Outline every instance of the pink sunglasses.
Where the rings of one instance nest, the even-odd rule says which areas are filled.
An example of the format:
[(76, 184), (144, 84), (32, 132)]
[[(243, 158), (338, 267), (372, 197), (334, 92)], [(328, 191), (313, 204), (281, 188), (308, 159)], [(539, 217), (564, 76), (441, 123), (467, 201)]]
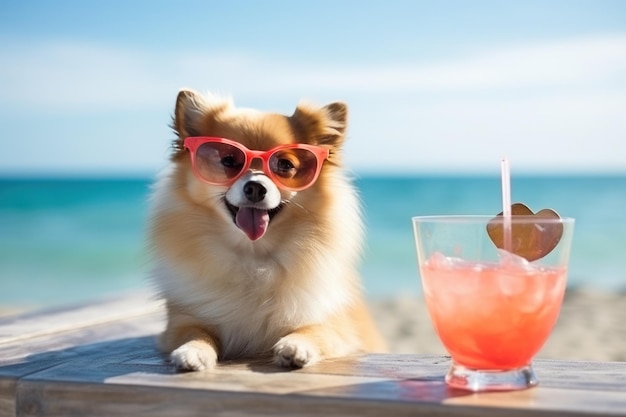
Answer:
[(201, 180), (209, 184), (227, 186), (232, 184), (249, 169), (253, 160), (257, 158), (262, 160), (264, 173), (280, 188), (290, 191), (301, 191), (311, 186), (317, 180), (324, 161), (330, 157), (329, 149), (318, 146), (303, 144), (290, 144), (278, 146), (266, 151), (251, 150), (237, 142), (228, 139), (215, 137), (186, 137), (184, 141), (184, 147), (190, 151), (193, 173)]

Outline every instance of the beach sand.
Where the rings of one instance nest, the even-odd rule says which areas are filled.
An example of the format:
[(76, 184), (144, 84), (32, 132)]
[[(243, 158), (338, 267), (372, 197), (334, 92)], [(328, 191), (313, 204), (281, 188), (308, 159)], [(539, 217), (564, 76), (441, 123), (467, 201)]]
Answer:
[[(626, 361), (626, 293), (613, 294), (582, 290), (569, 290), (566, 294), (559, 318), (555, 327), (547, 342), (537, 356), (538, 358), (601, 361)], [(446, 354), (435, 333), (421, 296), (400, 296), (398, 297), (370, 301), (372, 311), (381, 331), (387, 340), (391, 353)]]

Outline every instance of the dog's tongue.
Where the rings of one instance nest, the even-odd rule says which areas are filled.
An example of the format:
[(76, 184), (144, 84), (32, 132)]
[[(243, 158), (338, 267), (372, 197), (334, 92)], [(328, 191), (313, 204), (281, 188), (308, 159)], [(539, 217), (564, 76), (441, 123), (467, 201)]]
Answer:
[(266, 232), (269, 221), (269, 216), (268, 211), (249, 207), (240, 207), (235, 218), (236, 225), (247, 235), (250, 240), (255, 241), (262, 237)]

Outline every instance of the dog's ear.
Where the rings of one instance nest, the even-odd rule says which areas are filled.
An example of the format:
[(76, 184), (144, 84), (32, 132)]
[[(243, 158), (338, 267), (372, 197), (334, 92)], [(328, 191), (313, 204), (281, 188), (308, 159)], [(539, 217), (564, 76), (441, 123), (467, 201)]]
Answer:
[(306, 138), (307, 142), (319, 145), (327, 145), (336, 148), (340, 148), (344, 141), (347, 127), (348, 109), (346, 104), (341, 102), (335, 102), (322, 107), (318, 107), (303, 103), (299, 104), (291, 119), (296, 121), (300, 131)]
[(203, 97), (194, 91), (184, 89), (179, 91), (176, 102), (175, 110), (172, 119), (171, 127), (177, 135), (177, 138), (173, 141), (172, 146), (174, 152), (172, 156), (174, 158), (184, 153), (184, 147), (183, 142), (186, 137), (198, 135), (198, 127), (199, 123), (202, 118), (206, 106)]
[(171, 126), (179, 138), (174, 140), (173, 147), (175, 152), (174, 157), (184, 152), (183, 142), (186, 137), (195, 136), (202, 136), (203, 132), (210, 126), (212, 118), (216, 113), (222, 111), (230, 105), (230, 101), (216, 97), (210, 95), (206, 98), (198, 93), (191, 90), (184, 89), (179, 91), (176, 102), (175, 110)]
[(348, 115), (348, 109), (346, 104), (342, 102), (335, 102), (322, 107), (326, 112), (328, 119), (328, 129), (332, 131), (336, 132), (336, 136), (327, 138), (333, 143), (329, 143), (333, 145), (335, 141), (339, 140), (343, 143), (347, 127)]
[(172, 127), (181, 139), (190, 136), (194, 136), (198, 135), (198, 126), (200, 121), (203, 117), (205, 110), (207, 106), (203, 97), (199, 94), (191, 90), (184, 89), (179, 92), (177, 97), (175, 111), (172, 122)]

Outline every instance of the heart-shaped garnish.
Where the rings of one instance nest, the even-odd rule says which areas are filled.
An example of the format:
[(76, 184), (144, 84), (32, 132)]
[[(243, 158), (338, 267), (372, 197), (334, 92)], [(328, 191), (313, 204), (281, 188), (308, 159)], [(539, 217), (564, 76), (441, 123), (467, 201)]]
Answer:
[[(523, 257), (530, 262), (542, 258), (552, 251), (557, 245), (561, 238), (563, 233), (563, 224), (559, 222), (542, 222), (541, 219), (560, 219), (560, 217), (554, 210), (548, 209), (541, 210), (535, 214), (532, 210), (522, 203), (516, 203), (511, 206), (512, 216), (526, 216), (530, 218), (529, 221), (519, 223), (513, 222), (511, 229), (511, 252), (519, 256)], [(487, 232), (491, 239), (498, 248), (504, 249), (504, 236), (503, 213), (499, 213), (496, 217), (489, 222), (487, 226)], [(535, 217), (537, 221), (533, 221)]]

